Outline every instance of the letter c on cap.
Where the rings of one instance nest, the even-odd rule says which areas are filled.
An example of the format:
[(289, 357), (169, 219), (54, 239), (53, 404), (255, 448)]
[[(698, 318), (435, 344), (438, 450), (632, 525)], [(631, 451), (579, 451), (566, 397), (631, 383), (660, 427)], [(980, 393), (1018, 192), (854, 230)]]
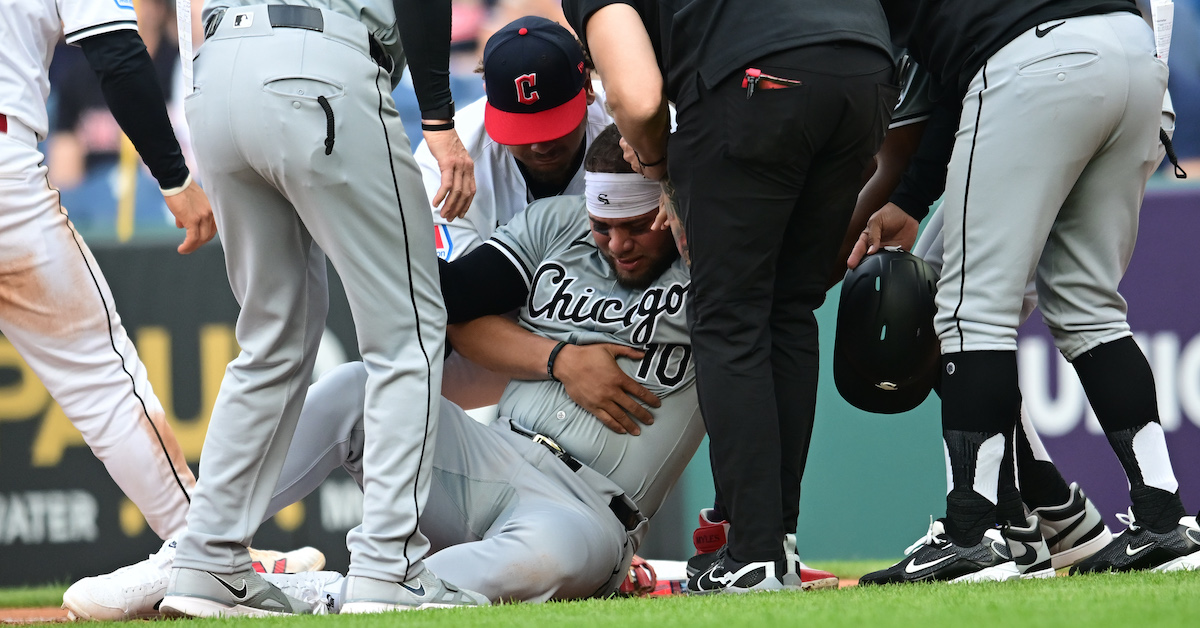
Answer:
[(536, 73), (518, 76), (515, 81), (518, 102), (527, 105), (531, 105), (538, 101), (540, 97), (537, 91), (533, 89), (536, 85)]

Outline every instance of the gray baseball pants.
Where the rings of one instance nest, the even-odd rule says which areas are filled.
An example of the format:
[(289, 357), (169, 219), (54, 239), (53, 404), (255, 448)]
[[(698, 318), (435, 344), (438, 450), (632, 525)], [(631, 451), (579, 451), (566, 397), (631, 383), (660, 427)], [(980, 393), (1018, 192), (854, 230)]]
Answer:
[(303, 405), (327, 311), (326, 254), (343, 280), (365, 366), (362, 467), (365, 497), (363, 523), (348, 534), (352, 575), (399, 582), (418, 574), (429, 544), (418, 528), (431, 481), (430, 455), (438, 417), (445, 314), (439, 287), (428, 201), (392, 98), (389, 74), (370, 58), (367, 29), (354, 19), (323, 10), (323, 31), (272, 26), (266, 6), (231, 8), (201, 50), (195, 65), (196, 92), (185, 103), (200, 172), (213, 202), (233, 292), (242, 308), (235, 331), (242, 352), (228, 367), (215, 406), (201, 460), (201, 477), (174, 565), (225, 573), (249, 568), (246, 548), (264, 517)]
[[(477, 423), (452, 402), (442, 399), (429, 499), (420, 524), (433, 546), (425, 564), (439, 576), (462, 587), (482, 593), (493, 601), (514, 600), (537, 602), (605, 595), (615, 591), (623, 578), (645, 526), (629, 533), (609, 508), (610, 501), (623, 495), (621, 488), (586, 466), (575, 472), (544, 447), (512, 431), (505, 417), (488, 426)], [(338, 466), (345, 468), (356, 481), (363, 485), (364, 395), (367, 371), (362, 363), (352, 362), (326, 373), (310, 390), (268, 516), (311, 493)]]
[(1040, 37), (1031, 29), (994, 54), (974, 78), (966, 94), (943, 203), (945, 261), (938, 290), (936, 326), (944, 354), (966, 351), (1014, 351), (1027, 282), (1036, 279), (1038, 302), (1059, 349), (1069, 361), (1095, 346), (1130, 335), (1124, 302), (1117, 289), (1133, 251), (1145, 182), (1160, 160), (1158, 133), (1168, 68), (1155, 57), (1151, 32), (1137, 15), (1123, 13), (1070, 18)]

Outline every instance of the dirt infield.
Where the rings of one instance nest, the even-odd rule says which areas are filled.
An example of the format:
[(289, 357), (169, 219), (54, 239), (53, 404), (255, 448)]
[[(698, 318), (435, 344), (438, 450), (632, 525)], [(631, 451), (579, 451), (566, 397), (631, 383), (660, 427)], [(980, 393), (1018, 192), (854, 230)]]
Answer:
[(0, 608), (0, 624), (20, 624), (54, 622), (56, 623), (68, 621), (66, 610), (55, 607), (44, 607), (40, 608)]

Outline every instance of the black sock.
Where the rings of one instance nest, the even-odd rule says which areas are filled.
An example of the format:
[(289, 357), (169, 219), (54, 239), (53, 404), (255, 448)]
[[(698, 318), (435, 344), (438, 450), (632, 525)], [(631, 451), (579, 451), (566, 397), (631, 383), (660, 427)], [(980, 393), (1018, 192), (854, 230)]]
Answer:
[[(967, 546), (978, 544), (985, 530), (996, 524), (998, 510), (1003, 511), (1005, 519), (1019, 517), (1020, 506), (1011, 459), (1013, 431), (1020, 407), (1020, 395), (1017, 385), (1016, 354), (1009, 351), (976, 351), (943, 355), (941, 381), (943, 436), (951, 466), (952, 489), (947, 498), (947, 533), (956, 544)], [(984, 473), (998, 473), (996, 495), (982, 495), (974, 491), (978, 479), (981, 446), (1001, 436), (1003, 445), (999, 453), (992, 449), (984, 463)]]
[[(1152, 423), (1159, 423), (1155, 385), (1152, 372), (1144, 355), (1130, 336), (1094, 348), (1078, 357), (1072, 362), (1098, 419), (1130, 482), (1130, 493), (1136, 524), (1162, 534), (1174, 528), (1185, 513), (1178, 493), (1147, 485), (1134, 448), (1134, 438)], [(1159, 464), (1170, 465), (1164, 460), (1154, 460)]]
[(1106, 434), (1113, 449), (1125, 470), (1130, 482), (1130, 494), (1134, 517), (1137, 524), (1158, 533), (1165, 533), (1175, 528), (1179, 519), (1186, 514), (1178, 492), (1171, 492), (1145, 484), (1141, 469), (1137, 462), (1133, 444), (1134, 438), (1146, 425), (1140, 426)]
[(945, 522), (946, 531), (951, 540), (959, 546), (967, 547), (979, 544), (985, 531), (995, 526), (997, 521), (997, 507), (985, 498), (972, 490), (968, 489), (954, 488), (947, 497), (947, 516)]
[(1042, 507), (1064, 505), (1070, 498), (1070, 488), (1056, 467), (1052, 462), (1039, 460), (1035, 458), (1028, 438), (1024, 431), (1022, 422), (1018, 422), (1016, 430), (1016, 472), (1020, 482), (1020, 494), (1025, 505), (1031, 510)]

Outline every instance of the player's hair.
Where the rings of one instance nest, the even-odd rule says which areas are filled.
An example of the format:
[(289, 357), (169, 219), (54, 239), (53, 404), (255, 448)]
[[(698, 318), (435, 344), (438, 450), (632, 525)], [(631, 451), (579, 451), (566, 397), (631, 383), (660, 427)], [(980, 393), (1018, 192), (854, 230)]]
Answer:
[(615, 124), (611, 124), (600, 133), (591, 143), (585, 156), (584, 165), (586, 171), (598, 173), (634, 173), (633, 169), (623, 156), (623, 151), (619, 144), (621, 136)]

